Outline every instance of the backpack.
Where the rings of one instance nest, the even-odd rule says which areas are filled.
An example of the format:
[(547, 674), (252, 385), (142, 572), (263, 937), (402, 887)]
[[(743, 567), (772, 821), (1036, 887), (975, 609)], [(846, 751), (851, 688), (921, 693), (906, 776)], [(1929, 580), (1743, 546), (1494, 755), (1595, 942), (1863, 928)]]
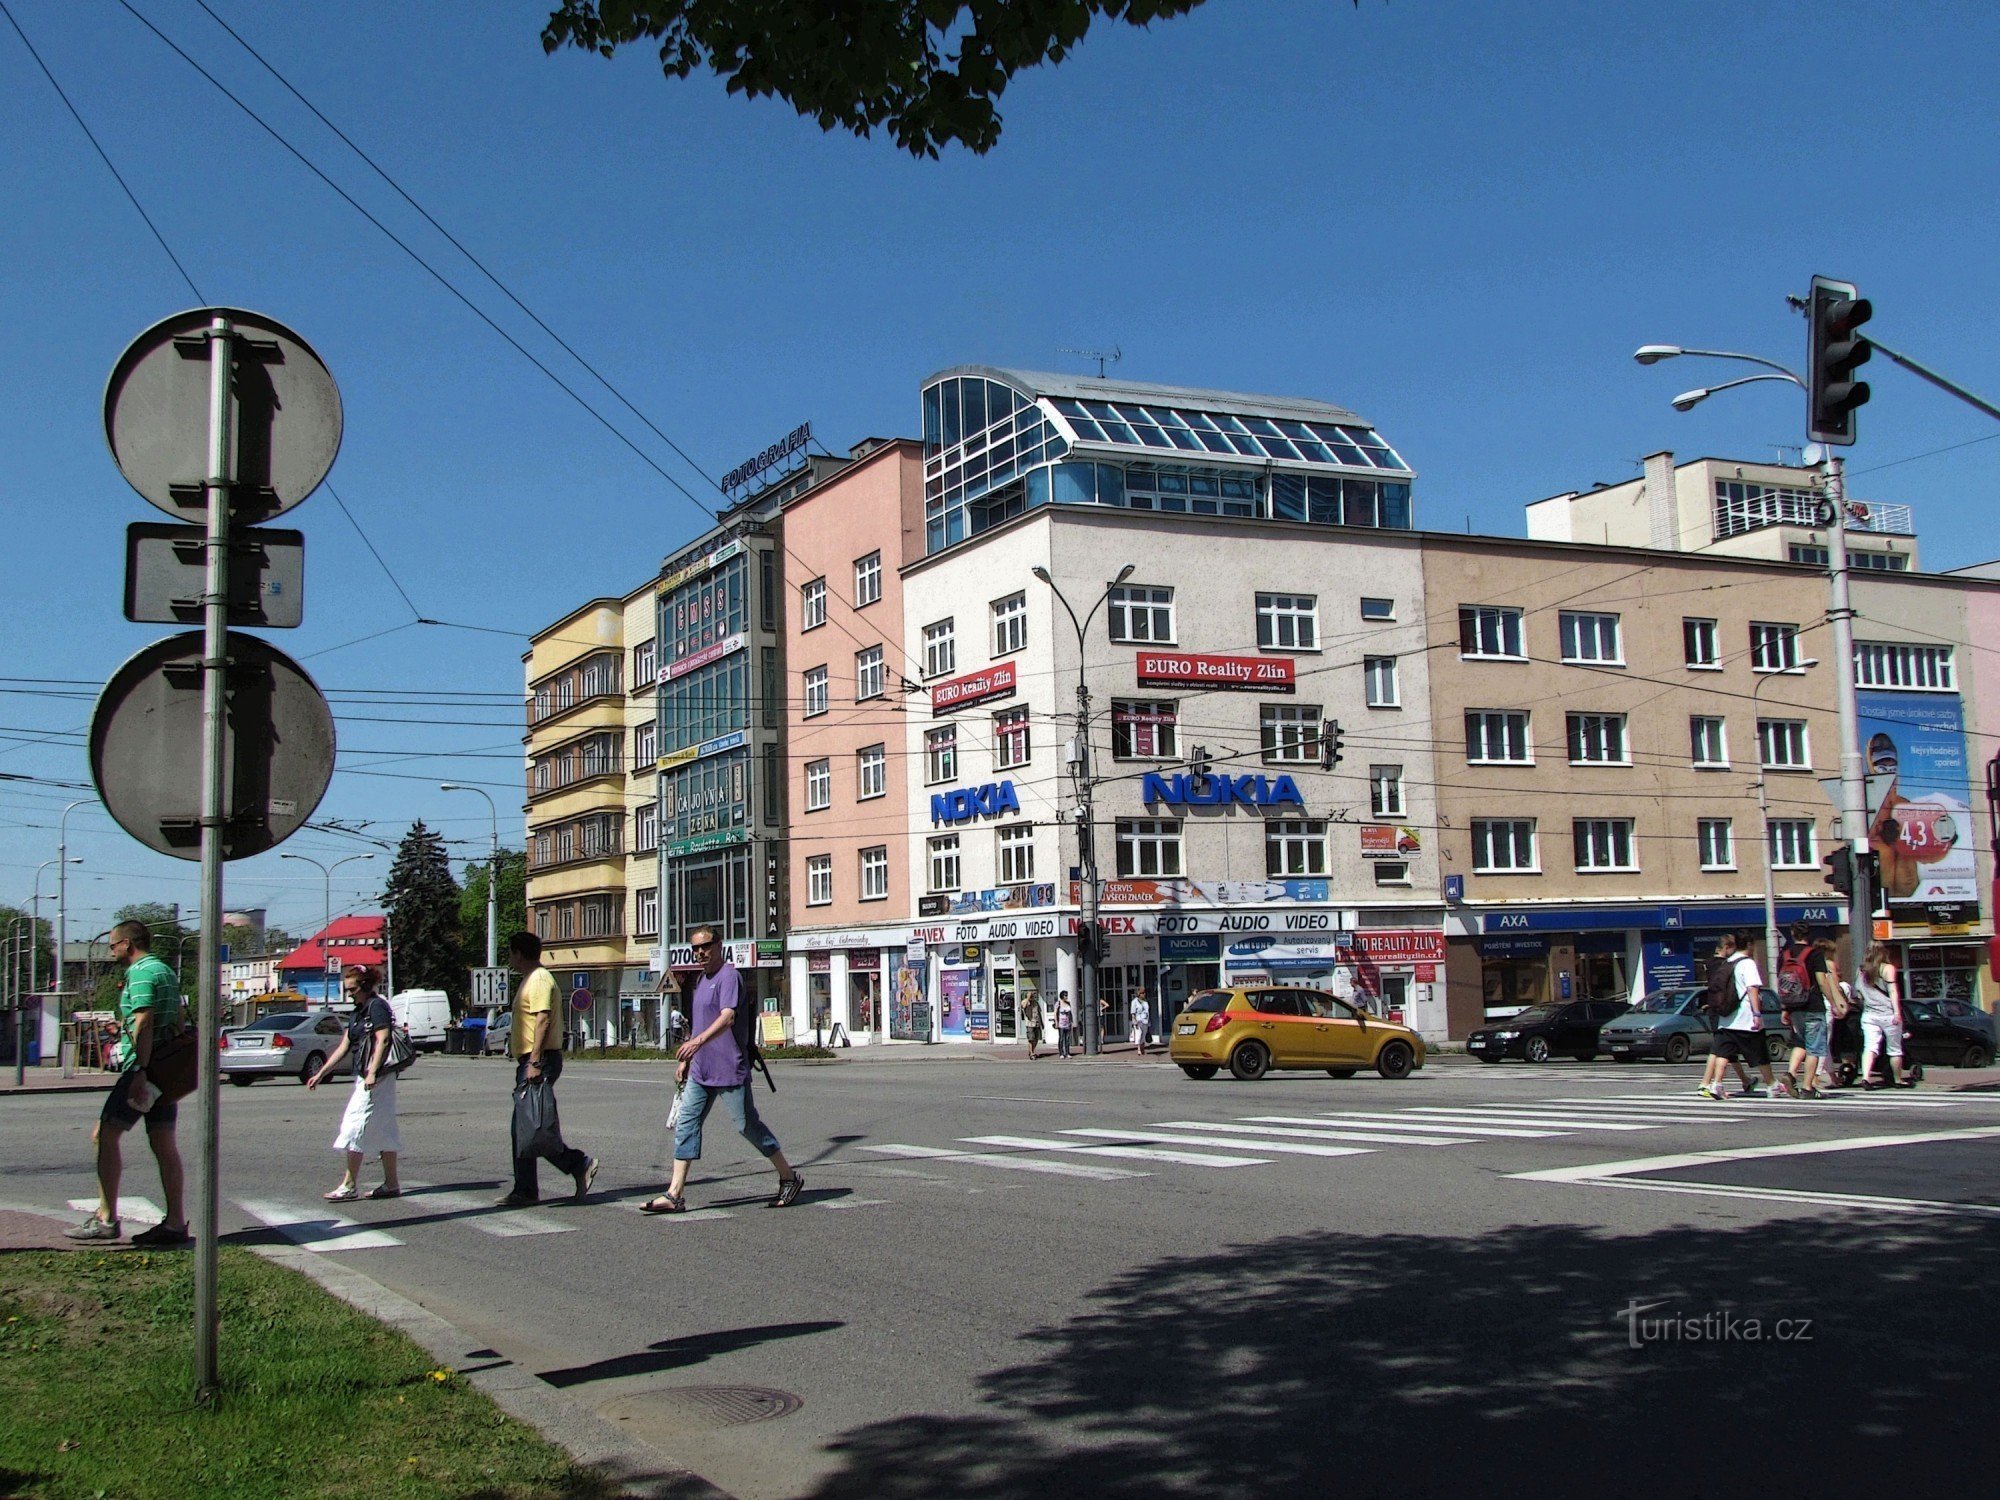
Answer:
[(1780, 1009), (1785, 1012), (1807, 1008), (1808, 999), (1820, 999), (1807, 968), (1806, 959), (1809, 949), (1795, 946), (1785, 949), (1779, 961), (1776, 986)]
[(756, 1036), (758, 1027), (756, 1003), (753, 997), (743, 995), (739, 992), (739, 1001), (732, 1019), (732, 1030), (740, 1052), (749, 1068), (762, 1072), (771, 1091), (775, 1092), (775, 1086)]
[(1735, 958), (1714, 959), (1707, 970), (1704, 1008), (1710, 1015), (1718, 1020), (1733, 1013), (1740, 1003), (1734, 984)]

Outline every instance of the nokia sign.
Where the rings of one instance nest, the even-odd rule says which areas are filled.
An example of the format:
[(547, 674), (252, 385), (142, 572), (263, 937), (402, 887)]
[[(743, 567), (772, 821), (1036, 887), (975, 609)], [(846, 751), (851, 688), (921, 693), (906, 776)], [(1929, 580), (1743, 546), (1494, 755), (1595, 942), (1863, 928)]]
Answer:
[(1260, 808), (1268, 808), (1289, 804), (1304, 809), (1304, 798), (1290, 775), (1250, 775), (1235, 777), (1224, 775), (1198, 776), (1179, 774), (1170, 777), (1156, 773), (1148, 773), (1142, 778), (1141, 800), (1148, 805), (1201, 806), (1240, 804)]
[(1021, 812), (1021, 807), (1014, 785), (1011, 780), (972, 788), (962, 788), (931, 796), (931, 816), (934, 824), (965, 822), (983, 816), (995, 816), (1005, 812)]

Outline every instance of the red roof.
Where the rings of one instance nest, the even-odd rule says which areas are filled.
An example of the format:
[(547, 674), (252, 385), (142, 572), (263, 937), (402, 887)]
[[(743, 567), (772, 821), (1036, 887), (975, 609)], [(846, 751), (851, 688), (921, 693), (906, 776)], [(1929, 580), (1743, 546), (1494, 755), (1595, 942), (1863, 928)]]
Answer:
[(328, 946), (344, 967), (370, 964), (381, 966), (387, 961), (383, 949), (386, 921), (380, 914), (338, 917), (321, 933), (301, 944), (280, 962), (279, 969), (326, 970)]

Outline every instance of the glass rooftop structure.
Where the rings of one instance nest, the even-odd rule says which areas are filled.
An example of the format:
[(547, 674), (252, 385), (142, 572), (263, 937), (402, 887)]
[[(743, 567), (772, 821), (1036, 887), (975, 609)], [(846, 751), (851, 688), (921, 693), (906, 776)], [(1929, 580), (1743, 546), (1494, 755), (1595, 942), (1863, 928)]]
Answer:
[(1363, 417), (1323, 402), (962, 365), (930, 377), (923, 389), (927, 553), (939, 551), (1039, 505), (1095, 505), (1224, 517), (1276, 519), (1375, 529), (1410, 529), (1412, 470)]

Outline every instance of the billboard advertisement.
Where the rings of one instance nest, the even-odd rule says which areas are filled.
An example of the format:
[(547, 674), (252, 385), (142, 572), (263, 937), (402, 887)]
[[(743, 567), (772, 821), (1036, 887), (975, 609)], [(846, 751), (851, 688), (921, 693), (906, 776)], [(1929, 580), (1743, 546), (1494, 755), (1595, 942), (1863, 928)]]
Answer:
[[(1883, 887), (1891, 907), (1978, 901), (1968, 758), (1960, 699), (1954, 694), (1862, 691), (1858, 694), (1859, 732), (1867, 774), (1891, 777), (1873, 822), (1871, 843), (1880, 860)], [(1885, 825), (1895, 822), (1898, 833), (1891, 841)]]

